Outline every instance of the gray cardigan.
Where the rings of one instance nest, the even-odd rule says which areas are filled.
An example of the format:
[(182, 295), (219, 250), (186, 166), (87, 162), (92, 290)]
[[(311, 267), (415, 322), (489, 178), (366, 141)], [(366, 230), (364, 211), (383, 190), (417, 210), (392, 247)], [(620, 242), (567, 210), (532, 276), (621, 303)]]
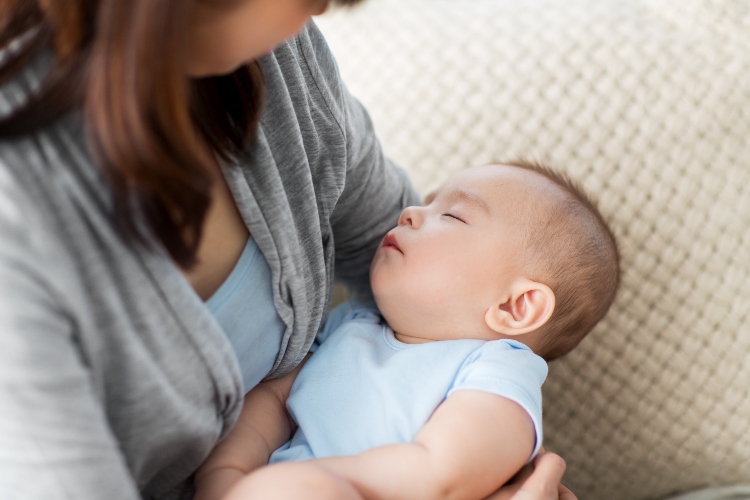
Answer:
[[(123, 239), (113, 225), (107, 187), (87, 151), (80, 113), (73, 113), (33, 134), (16, 140), (0, 140), (0, 499), (171, 499), (191, 497), (190, 475), (236, 420), (242, 400), (239, 370), (228, 341), (197, 295), (163, 251), (150, 252)], [(335, 268), (338, 277), (365, 286), (370, 257), (383, 234), (394, 225), (401, 208), (419, 200), (404, 173), (384, 158), (366, 112), (341, 83), (336, 65), (319, 30), (313, 25), (263, 60), (268, 100), (256, 143), (234, 164), (223, 169), (241, 214), (271, 267), (275, 305), (287, 328), (272, 376), (286, 373), (302, 359), (326, 315)], [(14, 108), (39, 81), (42, 66), (30, 69), (0, 91), (0, 112)]]

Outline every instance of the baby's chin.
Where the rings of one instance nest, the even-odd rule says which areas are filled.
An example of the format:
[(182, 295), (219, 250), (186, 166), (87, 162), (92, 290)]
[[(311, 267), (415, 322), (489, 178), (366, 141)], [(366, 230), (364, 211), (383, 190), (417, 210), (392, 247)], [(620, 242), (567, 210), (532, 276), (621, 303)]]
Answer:
[(399, 307), (396, 300), (395, 300), (387, 294), (383, 294), (381, 290), (379, 294), (377, 287), (373, 285), (373, 296), (378, 309), (380, 313), (385, 319), (389, 326), (393, 327), (401, 323), (402, 316), (405, 316), (407, 307)]
[(378, 293), (378, 291), (376, 287), (372, 287), (372, 294), (376, 305), (377, 305), (378, 309), (381, 313), (382, 314), (383, 313), (382, 308), (386, 305), (382, 293)]
[(429, 308), (425, 309), (425, 305), (423, 301), (418, 301), (403, 294), (388, 294), (378, 293), (373, 289), (374, 299), (380, 313), (389, 327), (396, 333), (408, 334), (414, 336), (421, 337), (426, 335), (429, 336), (428, 319), (432, 319), (436, 316), (435, 311), (428, 314)]

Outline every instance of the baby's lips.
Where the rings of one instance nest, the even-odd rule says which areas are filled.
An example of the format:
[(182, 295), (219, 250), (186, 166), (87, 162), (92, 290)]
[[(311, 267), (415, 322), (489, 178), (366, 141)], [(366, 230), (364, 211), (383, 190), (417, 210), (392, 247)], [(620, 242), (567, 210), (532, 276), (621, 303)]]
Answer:
[(384, 238), (383, 243), (383, 248), (392, 248), (402, 253), (403, 253), (395, 237), (392, 233), (388, 233)]

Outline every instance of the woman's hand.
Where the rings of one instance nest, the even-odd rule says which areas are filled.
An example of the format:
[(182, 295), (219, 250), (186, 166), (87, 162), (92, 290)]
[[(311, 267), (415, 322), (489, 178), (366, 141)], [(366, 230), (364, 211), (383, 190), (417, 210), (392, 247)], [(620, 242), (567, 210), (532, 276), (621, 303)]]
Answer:
[(527, 466), (507, 484), (486, 500), (577, 500), (576, 496), (566, 487), (560, 483), (566, 468), (565, 462), (560, 456), (553, 453), (546, 452), (537, 456), (532, 465)]

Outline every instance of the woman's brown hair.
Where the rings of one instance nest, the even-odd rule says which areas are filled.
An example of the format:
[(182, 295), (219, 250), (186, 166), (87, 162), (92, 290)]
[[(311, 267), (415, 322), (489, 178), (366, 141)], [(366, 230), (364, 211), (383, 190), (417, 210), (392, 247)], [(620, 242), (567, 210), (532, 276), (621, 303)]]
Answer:
[[(228, 75), (192, 80), (186, 76), (187, 52), (190, 17), (195, 0), (0, 0), (0, 45), (7, 53), (0, 63), (0, 82), (11, 79), (42, 51), (51, 49), (55, 60), (41, 88), (22, 106), (0, 120), (0, 137), (18, 137), (45, 126), (78, 107), (83, 110), (88, 142), (95, 160), (111, 182), (115, 221), (127, 237), (147, 242), (147, 231), (156, 236), (177, 263), (186, 268), (195, 264), (202, 224), (211, 201), (210, 197), (212, 162), (239, 154), (254, 136), (263, 106), (264, 86), (261, 68), (256, 61)], [(343, 0), (338, 3), (353, 4), (358, 0)]]

